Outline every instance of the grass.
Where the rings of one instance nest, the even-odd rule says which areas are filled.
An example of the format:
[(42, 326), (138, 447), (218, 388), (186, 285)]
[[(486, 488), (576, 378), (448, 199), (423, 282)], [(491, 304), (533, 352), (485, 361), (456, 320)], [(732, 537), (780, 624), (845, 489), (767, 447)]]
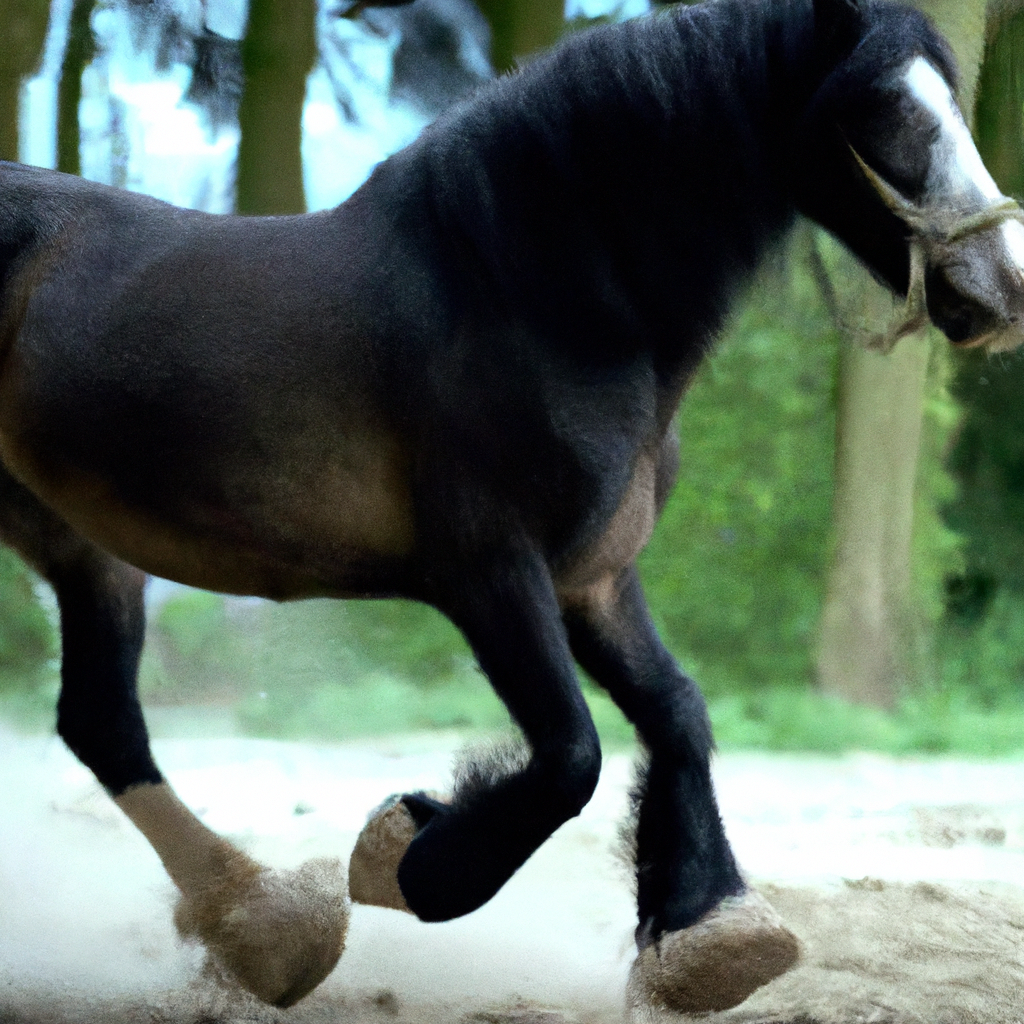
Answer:
[[(186, 632), (192, 645), (174, 644), (172, 657), (160, 658), (161, 643), (153, 643), (142, 671), (142, 700), (153, 709), (206, 709), (213, 730), (219, 722), (236, 732), (254, 736), (330, 742), (391, 733), (455, 729), (469, 734), (494, 733), (509, 729), (509, 716), (466, 652), (452, 651), (451, 639), (440, 635), (427, 647), (389, 666), (367, 664), (339, 634), (339, 621), (326, 620), (319, 636), (296, 632), (286, 618), (275, 618), (273, 630), (244, 631), (226, 646), (216, 638), (233, 635), (211, 621), (210, 631), (195, 630), (196, 609), (191, 609)], [(992, 676), (991, 651), (1009, 648), (1005, 637), (985, 636), (980, 648), (989, 652), (986, 663), (947, 677), (945, 683), (905, 696), (893, 712), (850, 706), (805, 687), (776, 685), (757, 689), (713, 689), (708, 706), (720, 751), (806, 752), (836, 756), (855, 749), (896, 756), (1024, 757), (1024, 695), (1008, 688), (986, 690), (977, 679)], [(8, 680), (0, 690), (0, 716), (16, 726), (35, 731), (51, 729), (57, 692), (56, 663), (31, 683)], [(583, 689), (605, 750), (625, 750), (635, 742), (633, 729), (604, 692), (588, 681)], [(175, 735), (175, 715), (154, 716), (160, 735)], [(373, 637), (372, 649), (393, 638), (391, 623), (385, 623), (389, 637)], [(415, 672), (426, 654), (431, 671), (424, 678)], [(213, 614), (203, 606), (204, 623)]]
[[(867, 750), (896, 756), (929, 755), (1003, 757), (1024, 755), (1024, 705), (984, 709), (963, 693), (924, 694), (905, 699), (894, 712), (849, 705), (810, 691), (776, 687), (757, 693), (720, 697), (708, 703), (718, 747), (724, 751), (750, 750), (840, 755), (851, 750)], [(384, 679), (317, 689), (283, 707), (269, 696), (248, 699), (237, 711), (243, 730), (256, 735), (295, 739), (310, 738), (327, 741), (424, 729), (459, 729), (469, 732), (498, 731), (508, 726), (509, 718), (482, 678), (423, 689), (402, 680)], [(606, 695), (587, 686), (585, 696), (605, 749), (624, 749), (635, 743), (633, 729)]]
[(786, 752), (809, 752), (838, 755), (851, 750), (871, 751), (896, 756), (921, 755), (943, 755), (967, 757), (1024, 757), (1024, 701), (983, 708), (971, 694), (958, 690), (919, 693), (905, 697), (893, 712), (847, 704), (808, 690), (773, 688), (762, 692), (721, 697), (709, 703), (717, 743), (722, 750), (756, 750)]
[[(986, 708), (962, 689), (910, 695), (892, 712), (849, 705), (807, 690), (776, 687), (753, 693), (734, 694), (709, 700), (709, 712), (720, 751), (803, 752), (838, 756), (854, 749), (895, 756), (1024, 757), (1024, 701)], [(330, 742), (397, 733), (454, 729), (470, 734), (495, 733), (508, 729), (509, 717), (482, 677), (454, 677), (449, 683), (423, 687), (400, 678), (377, 675), (353, 681), (289, 689), (286, 685), (241, 695), (227, 705), (217, 703), (224, 718), (242, 734), (268, 738)], [(29, 691), (9, 693), (0, 700), (0, 717), (30, 732), (52, 728), (56, 684), (52, 682)], [(634, 744), (633, 729), (605, 694), (587, 685), (585, 695), (605, 750), (625, 750)]]

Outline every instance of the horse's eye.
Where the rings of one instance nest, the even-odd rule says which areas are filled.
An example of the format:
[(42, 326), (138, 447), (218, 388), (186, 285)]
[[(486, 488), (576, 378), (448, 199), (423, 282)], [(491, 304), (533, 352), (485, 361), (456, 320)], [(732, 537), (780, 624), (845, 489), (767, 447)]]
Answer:
[(863, 149), (857, 149), (874, 170), (904, 197), (915, 202), (922, 200), (926, 191), (939, 129), (934, 119), (908, 96), (895, 90), (884, 90), (876, 99), (872, 116), (868, 117), (861, 131)]

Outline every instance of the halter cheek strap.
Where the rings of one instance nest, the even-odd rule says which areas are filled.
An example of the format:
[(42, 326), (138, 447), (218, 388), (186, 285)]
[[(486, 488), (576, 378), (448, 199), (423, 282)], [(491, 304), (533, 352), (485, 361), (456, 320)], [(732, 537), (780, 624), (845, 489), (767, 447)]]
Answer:
[(909, 250), (910, 262), (908, 291), (902, 312), (887, 334), (876, 339), (868, 347), (888, 353), (901, 338), (922, 329), (929, 322), (925, 288), (925, 271), (929, 253), (956, 243), (972, 235), (991, 230), (1010, 220), (1024, 221), (1024, 210), (1013, 198), (1001, 197), (977, 212), (965, 215), (948, 208), (925, 209), (911, 203), (869, 167), (856, 151), (849, 147), (862, 171), (888, 207), (910, 228)]

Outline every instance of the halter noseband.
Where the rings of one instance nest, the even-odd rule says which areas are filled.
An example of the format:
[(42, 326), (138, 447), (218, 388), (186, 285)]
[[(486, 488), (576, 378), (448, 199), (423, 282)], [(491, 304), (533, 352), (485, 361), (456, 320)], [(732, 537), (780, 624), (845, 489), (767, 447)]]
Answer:
[(929, 322), (925, 289), (925, 270), (928, 254), (954, 244), (968, 237), (997, 227), (1008, 220), (1024, 221), (1024, 209), (1011, 197), (1001, 197), (974, 214), (962, 214), (950, 208), (925, 209), (914, 205), (869, 167), (852, 146), (851, 151), (864, 174), (890, 210), (910, 228), (911, 234), (909, 241), (910, 261), (909, 281), (906, 301), (901, 315), (886, 335), (875, 339), (869, 347), (888, 353), (901, 338), (922, 328)]

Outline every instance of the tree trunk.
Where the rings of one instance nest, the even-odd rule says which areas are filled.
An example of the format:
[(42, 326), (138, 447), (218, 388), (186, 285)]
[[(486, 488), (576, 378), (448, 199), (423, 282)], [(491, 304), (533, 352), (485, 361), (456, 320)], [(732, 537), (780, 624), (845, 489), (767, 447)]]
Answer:
[(564, 4), (558, 0), (478, 0), (481, 10), (490, 23), (492, 30), (492, 62), (496, 72), (501, 73), (514, 67), (518, 59), (524, 58), (555, 42), (564, 28)]
[[(905, 337), (887, 357), (865, 349), (866, 339), (887, 336), (897, 311), (892, 296), (850, 257), (836, 259), (826, 271), (829, 291), (843, 299), (833, 302), (844, 341), (837, 385), (836, 471), (833, 516), (835, 545), (822, 616), (817, 663), (818, 682), (823, 692), (853, 702), (892, 708), (902, 689), (915, 684), (920, 672), (920, 625), (911, 579), (916, 479), (929, 361), (929, 330)], [(985, 38), (986, 12), (983, 0), (919, 0), (918, 5), (946, 36), (953, 48), (961, 69), (960, 104), (968, 114), (972, 111)]]
[(237, 164), (236, 207), (240, 214), (283, 214), (304, 212), (306, 208), (301, 155), (301, 126), (307, 79), (317, 55), (315, 27), (316, 0), (251, 0), (248, 26), (242, 49), (245, 84), (239, 112), (241, 135)]
[(57, 170), (76, 175), (81, 173), (79, 108), (81, 97), (83, 71), (94, 56), (95, 44), (91, 29), (91, 15), (94, 4), (93, 0), (74, 0), (69, 24), (67, 45), (62, 64), (57, 101)]
[(17, 160), (19, 155), (19, 103), (21, 86), (25, 78), (37, 70), (41, 59), (46, 32), (48, 9), (47, 0), (0, 0), (0, 23), (3, 27), (4, 37), (0, 52), (0, 160)]
[[(911, 558), (914, 522), (914, 495), (930, 346), (925, 338), (906, 339), (887, 356), (871, 350), (849, 330), (841, 348), (838, 371), (833, 522), (835, 546), (821, 623), (821, 642), (817, 668), (822, 691), (852, 702), (892, 708), (899, 690), (915, 679), (918, 625), (911, 583)], [(854, 258), (846, 255), (846, 299), (858, 304), (868, 326), (887, 325), (894, 314), (892, 296), (854, 266)]]

